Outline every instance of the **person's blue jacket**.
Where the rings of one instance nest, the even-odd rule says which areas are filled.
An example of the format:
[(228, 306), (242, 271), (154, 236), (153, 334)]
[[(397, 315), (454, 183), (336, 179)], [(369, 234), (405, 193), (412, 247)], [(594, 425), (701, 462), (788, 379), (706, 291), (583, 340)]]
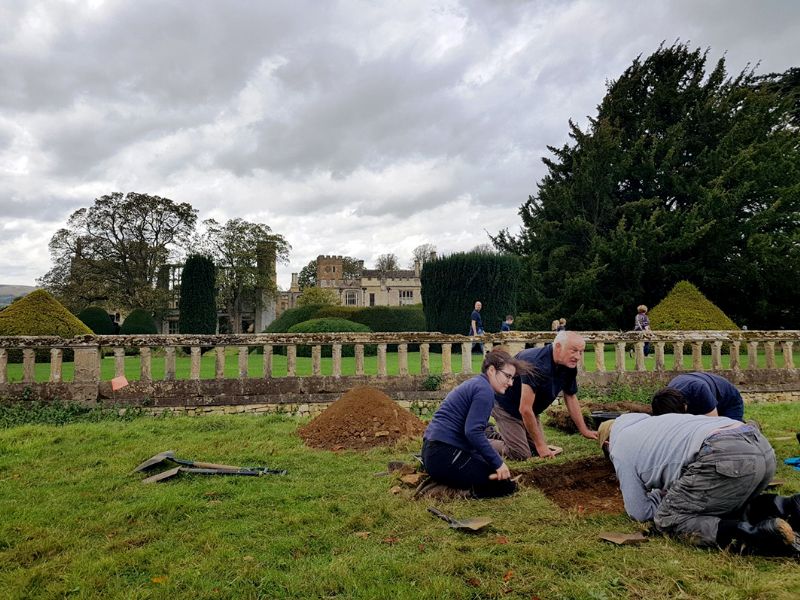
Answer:
[(495, 470), (503, 464), (503, 460), (490, 444), (485, 432), (494, 402), (494, 392), (485, 374), (481, 374), (462, 383), (450, 392), (435, 413), (424, 434), (424, 440), (437, 441), (449, 444), (473, 455), (479, 456)]

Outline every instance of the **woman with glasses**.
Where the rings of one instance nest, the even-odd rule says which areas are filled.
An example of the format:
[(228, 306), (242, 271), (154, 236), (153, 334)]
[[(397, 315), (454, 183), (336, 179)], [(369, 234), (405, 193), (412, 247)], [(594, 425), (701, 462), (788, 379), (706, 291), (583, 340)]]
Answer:
[(510, 385), (517, 374), (530, 374), (531, 368), (528, 363), (515, 359), (506, 351), (495, 349), (486, 355), (481, 368), (481, 374), (459, 385), (449, 393), (434, 415), (423, 436), (422, 456), (424, 465), (431, 478), (437, 482), (454, 488), (470, 490), (473, 496), (478, 498), (502, 496), (514, 493), (517, 487), (498, 450), (502, 451), (502, 441), (488, 439), (485, 432), (494, 403), (495, 394), (503, 394)]

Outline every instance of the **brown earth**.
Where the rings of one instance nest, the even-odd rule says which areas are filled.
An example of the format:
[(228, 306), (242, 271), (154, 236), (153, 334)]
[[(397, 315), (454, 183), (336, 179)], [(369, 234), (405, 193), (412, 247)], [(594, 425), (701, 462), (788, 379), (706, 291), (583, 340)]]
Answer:
[(400, 440), (418, 437), (424, 432), (425, 426), (422, 421), (409, 411), (399, 406), (380, 390), (366, 386), (351, 389), (308, 424), (297, 431), (308, 446), (330, 450), (353, 449), (366, 449), (381, 446), (390, 446)]
[(520, 475), (519, 484), (538, 488), (551, 500), (563, 509), (575, 511), (580, 514), (595, 513), (615, 514), (624, 512), (623, 500), (612, 464), (602, 456), (599, 456), (566, 463), (547, 465), (515, 473)]
[[(619, 402), (615, 403), (589, 403), (581, 405), (584, 410), (584, 420), (587, 426), (592, 429), (596, 428), (593, 420), (589, 413), (593, 411), (608, 411), (624, 413), (635, 412), (651, 414), (651, 409), (650, 405), (636, 402)], [(565, 408), (552, 408), (546, 413), (549, 419), (547, 424), (568, 433), (577, 433), (577, 429), (568, 412)]]

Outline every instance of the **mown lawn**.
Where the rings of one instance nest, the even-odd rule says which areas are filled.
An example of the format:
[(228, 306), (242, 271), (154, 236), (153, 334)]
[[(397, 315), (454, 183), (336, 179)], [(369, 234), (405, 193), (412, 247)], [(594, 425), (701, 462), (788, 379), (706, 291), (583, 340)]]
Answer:
[[(238, 377), (238, 348), (228, 348), (226, 352), (225, 377)], [(201, 357), (201, 379), (213, 379), (215, 375), (215, 357), (212, 350)], [(125, 375), (128, 380), (138, 380), (140, 376), (140, 358), (136, 356), (125, 356)], [(253, 353), (248, 356), (248, 372), (251, 377), (261, 377), (263, 373), (263, 355)], [(184, 355), (176, 357), (176, 378), (188, 380), (190, 372), (190, 357)], [(157, 380), (164, 379), (165, 364), (163, 354), (156, 353), (152, 359), (152, 377)], [(101, 362), (101, 380), (111, 380), (115, 374), (114, 357), (105, 357)], [(286, 356), (273, 355), (273, 377), (286, 376)], [(298, 376), (310, 376), (312, 372), (311, 358), (297, 357), (296, 370)], [(22, 364), (9, 364), (7, 374), (9, 382), (22, 382), (23, 372)], [(37, 382), (49, 381), (50, 367), (48, 363), (35, 364), (35, 377)], [(408, 352), (409, 373), (420, 374), (420, 358), (418, 352)], [(390, 375), (396, 375), (398, 371), (398, 357), (396, 352), (387, 352), (387, 370)], [(355, 373), (355, 359), (351, 357), (342, 357), (342, 375), (351, 375)], [(441, 354), (430, 353), (430, 373), (441, 374)], [(377, 374), (377, 356), (366, 356), (364, 360), (365, 373)], [(596, 371), (594, 351), (587, 351), (584, 357), (586, 371)], [(62, 371), (64, 381), (72, 381), (74, 373), (73, 362), (64, 362)], [(614, 370), (615, 354), (612, 349), (604, 352), (606, 370)], [(330, 358), (321, 358), (322, 375), (332, 375), (332, 362)], [(461, 354), (452, 354), (451, 369), (456, 373), (461, 371)], [(472, 357), (473, 372), (478, 373), (483, 359), (476, 352)], [(692, 370), (692, 360), (690, 355), (683, 355), (683, 369)], [(670, 371), (674, 365), (674, 355), (665, 355), (665, 368)], [(646, 370), (654, 370), (655, 360), (652, 355), (645, 360)], [(626, 354), (626, 370), (634, 370), (635, 360)], [(703, 355), (704, 369), (711, 369), (711, 356)], [(785, 365), (781, 353), (776, 353), (776, 363), (779, 368)], [(723, 368), (729, 368), (729, 355), (722, 355)], [(765, 367), (765, 357), (762, 352), (759, 356), (759, 367)], [(800, 351), (795, 356), (795, 364), (800, 364)], [(746, 355), (740, 359), (746, 364)]]
[[(494, 524), (481, 535), (460, 534), (426, 512), (427, 503), (390, 493), (394, 478), (374, 476), (392, 459), (408, 460), (420, 442), (396, 449), (335, 453), (305, 448), (295, 433), (299, 420), (284, 416), (233, 415), (221, 417), (141, 417), (127, 421), (19, 426), (0, 430), (0, 598), (409, 598), (539, 598), (543, 599), (662, 598), (798, 598), (800, 594), (797, 560), (749, 557), (693, 548), (660, 536), (639, 547), (617, 547), (597, 540), (599, 531), (635, 532), (638, 526), (623, 515), (588, 516), (560, 510), (533, 487), (510, 498), (487, 501), (453, 501), (439, 506), (458, 517), (491, 515)], [(188, 477), (148, 487), (128, 471), (145, 458), (165, 449), (177, 449), (179, 456), (227, 463), (287, 468), (289, 475), (258, 478)], [(800, 421), (800, 404), (748, 405), (746, 414), (761, 421), (780, 458), (800, 454), (794, 435)], [(560, 463), (598, 452), (590, 441), (548, 430), (550, 440), (566, 448)], [(800, 473), (781, 465), (778, 476), (785, 481), (782, 493), (800, 492)]]

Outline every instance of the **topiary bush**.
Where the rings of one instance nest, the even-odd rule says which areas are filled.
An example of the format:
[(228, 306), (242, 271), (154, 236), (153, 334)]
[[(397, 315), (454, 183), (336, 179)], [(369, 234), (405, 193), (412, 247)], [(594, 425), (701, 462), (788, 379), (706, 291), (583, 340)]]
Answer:
[(424, 312), (421, 305), (395, 307), (381, 306), (363, 308), (349, 318), (354, 321), (368, 326), (372, 331), (381, 332), (427, 331)]
[(150, 312), (143, 309), (135, 309), (127, 316), (121, 326), (120, 333), (124, 335), (153, 334), (157, 334), (158, 330), (157, 326)]
[[(288, 333), (327, 333), (346, 332), (371, 333), (370, 327), (344, 319), (336, 318), (321, 318), (319, 319), (313, 319), (294, 325), (289, 329)], [(297, 356), (311, 357), (311, 346), (307, 345), (297, 345)], [(342, 356), (354, 356), (354, 345), (342, 345)], [(365, 355), (375, 355), (377, 351), (375, 344), (369, 344), (364, 347)], [(330, 357), (332, 353), (331, 346), (322, 345), (322, 356)]]
[[(714, 330), (739, 330), (738, 326), (718, 307), (706, 298), (697, 287), (687, 281), (680, 281), (672, 289), (667, 296), (652, 309), (648, 313), (651, 330), (703, 331)], [(703, 353), (710, 353), (710, 343), (703, 343)], [(672, 351), (672, 343), (665, 346), (668, 351)], [(728, 345), (724, 344), (723, 350), (728, 351)]]
[[(80, 335), (92, 335), (92, 330), (71, 313), (49, 293), (44, 290), (35, 290), (21, 299), (13, 303), (0, 313), (0, 336), (58, 336), (64, 338), (70, 338)], [(49, 349), (36, 351), (36, 362), (49, 362), (50, 354)], [(9, 362), (22, 362), (22, 350), (9, 350), (8, 355)], [(64, 351), (64, 361), (72, 360), (72, 351)]]
[(292, 326), (310, 319), (314, 318), (317, 312), (323, 307), (320, 305), (311, 305), (288, 309), (282, 313), (276, 320), (271, 323), (264, 329), (264, 333), (287, 333)]
[(339, 318), (353, 320), (354, 315), (358, 314), (362, 309), (361, 307), (353, 306), (321, 306), (318, 311), (314, 313), (313, 318)]
[(656, 330), (739, 330), (738, 326), (719, 308), (705, 297), (696, 286), (687, 281), (680, 281), (672, 289), (667, 296), (652, 309), (648, 313), (651, 329)]
[(89, 306), (83, 310), (77, 315), (78, 319), (84, 323), (88, 327), (97, 335), (112, 335), (116, 333), (115, 323), (113, 322), (104, 308), (97, 306)]

